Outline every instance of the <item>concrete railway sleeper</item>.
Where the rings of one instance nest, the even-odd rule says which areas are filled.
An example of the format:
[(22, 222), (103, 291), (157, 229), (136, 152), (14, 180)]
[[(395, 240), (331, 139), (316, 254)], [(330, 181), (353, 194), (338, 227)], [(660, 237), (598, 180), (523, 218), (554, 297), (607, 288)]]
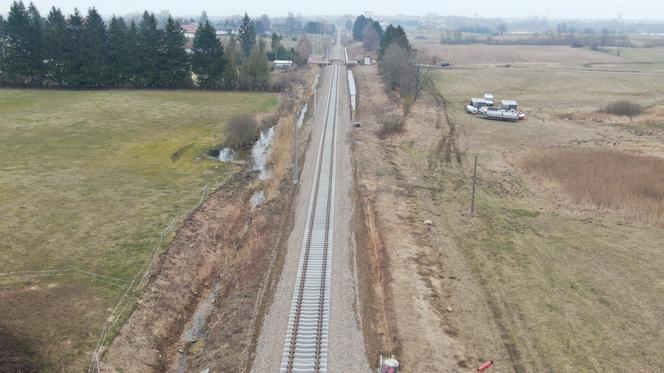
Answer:
[(313, 189), (309, 205), (304, 237), (301, 250), (282, 357), (280, 372), (327, 372), (328, 360), (328, 331), (330, 306), (334, 218), (335, 153), (339, 79), (339, 64), (332, 64), (332, 79), (325, 114), (325, 124), (322, 130)]

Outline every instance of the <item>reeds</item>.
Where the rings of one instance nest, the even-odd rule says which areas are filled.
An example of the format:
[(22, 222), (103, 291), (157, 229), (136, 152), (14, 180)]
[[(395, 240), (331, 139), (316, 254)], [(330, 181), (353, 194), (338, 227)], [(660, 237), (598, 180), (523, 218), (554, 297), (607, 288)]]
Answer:
[(524, 161), (524, 166), (527, 171), (537, 174), (558, 184), (562, 190), (576, 203), (588, 204), (596, 208), (620, 210), (637, 219), (658, 225), (664, 225), (664, 159), (656, 157), (639, 155), (610, 150), (556, 150), (530, 155)]

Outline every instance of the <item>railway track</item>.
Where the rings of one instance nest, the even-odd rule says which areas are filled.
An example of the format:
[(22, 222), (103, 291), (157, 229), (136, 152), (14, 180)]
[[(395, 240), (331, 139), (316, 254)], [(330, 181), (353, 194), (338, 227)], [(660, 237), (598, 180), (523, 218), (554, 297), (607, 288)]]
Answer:
[(282, 357), (280, 372), (327, 372), (328, 360), (328, 333), (330, 304), (334, 221), (335, 151), (339, 77), (339, 64), (335, 62), (332, 66), (332, 80), (325, 111), (325, 124), (322, 130), (314, 182), (308, 209), (304, 236), (301, 250)]

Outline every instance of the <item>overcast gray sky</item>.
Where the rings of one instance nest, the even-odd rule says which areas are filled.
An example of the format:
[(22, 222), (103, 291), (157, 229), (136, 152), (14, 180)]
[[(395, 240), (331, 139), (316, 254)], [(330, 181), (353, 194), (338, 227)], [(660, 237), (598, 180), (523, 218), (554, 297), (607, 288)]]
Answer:
[[(167, 10), (174, 15), (198, 15), (204, 9), (210, 16), (225, 16), (247, 12), (252, 15), (267, 14), (273, 16), (284, 16), (289, 10), (296, 14), (309, 15), (326, 15), (359, 14), (369, 10), (380, 15), (406, 14), (411, 15), (423, 15), (430, 12), (446, 15), (473, 16), (477, 13), (481, 17), (502, 17), (547, 16), (551, 18), (616, 18), (620, 13), (624, 19), (664, 19), (664, 1), (660, 0), (501, 0), (452, 1), (448, 0), (404, 0), (400, 1), (378, 0), (271, 0), (267, 1), (207, 0), (191, 1), (177, 0), (32, 0), (44, 14), (54, 4), (70, 14), (74, 7), (84, 10), (94, 5), (103, 15), (132, 13), (146, 9), (156, 12)], [(11, 0), (0, 0), (0, 13), (7, 13)]]

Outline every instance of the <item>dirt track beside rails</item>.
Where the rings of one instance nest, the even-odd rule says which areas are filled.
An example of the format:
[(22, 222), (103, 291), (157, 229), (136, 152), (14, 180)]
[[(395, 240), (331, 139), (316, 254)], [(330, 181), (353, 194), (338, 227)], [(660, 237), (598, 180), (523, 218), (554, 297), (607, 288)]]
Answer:
[[(400, 154), (404, 143), (414, 145), (415, 135), (426, 142), (418, 144), (423, 153), (428, 149), (434, 149), (437, 140), (443, 135), (445, 128), (438, 129), (431, 123), (416, 133), (409, 132), (381, 140), (377, 135), (381, 125), (382, 114), (390, 108), (400, 110), (391, 103), (384, 90), (375, 66), (354, 68), (359, 85), (361, 114), (359, 119), (362, 126), (354, 131), (354, 162), (356, 169), (356, 203), (360, 206), (356, 217), (358, 246), (364, 249), (359, 251), (362, 283), (361, 300), (367, 351), (374, 362), (379, 353), (386, 355), (394, 354), (401, 361), (403, 372), (454, 371), (468, 366), (463, 346), (457, 341), (454, 327), (447, 321), (446, 299), (449, 295), (448, 284), (457, 280), (449, 278), (448, 256), (441, 242), (436, 241), (437, 227), (423, 222), (432, 219), (426, 206), (429, 202), (427, 181), (421, 179), (420, 168), (406, 164)], [(423, 114), (428, 118), (436, 117), (435, 111), (431, 111)]]

